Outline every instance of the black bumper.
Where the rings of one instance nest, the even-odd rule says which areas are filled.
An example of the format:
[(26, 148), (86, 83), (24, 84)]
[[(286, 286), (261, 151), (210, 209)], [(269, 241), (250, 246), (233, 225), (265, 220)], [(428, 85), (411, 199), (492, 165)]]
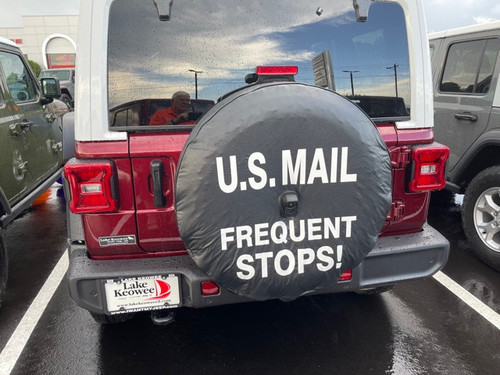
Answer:
[[(86, 248), (82, 245), (70, 244), (69, 249), (70, 266), (67, 276), (71, 298), (80, 306), (92, 312), (107, 314), (103, 284), (104, 280), (134, 277), (173, 274), (180, 275), (181, 306), (199, 308), (251, 301), (250, 299), (236, 295), (221, 287), (219, 295), (205, 296), (201, 295), (201, 282), (211, 279), (199, 269), (188, 255), (167, 257), (121, 260), (92, 260), (88, 258)], [(449, 241), (427, 223), (419, 233), (379, 238), (374, 248), (358, 267), (352, 269), (352, 277), (350, 281), (340, 282), (330, 288), (318, 291), (314, 294), (334, 293), (361, 290), (386, 285), (393, 285), (403, 281), (412, 280), (428, 277), (442, 269), (447, 262), (449, 251)]]

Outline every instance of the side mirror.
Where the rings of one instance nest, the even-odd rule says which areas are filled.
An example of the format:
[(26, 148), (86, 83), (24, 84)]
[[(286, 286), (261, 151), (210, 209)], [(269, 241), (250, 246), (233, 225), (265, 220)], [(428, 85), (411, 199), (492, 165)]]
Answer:
[(57, 98), (61, 96), (61, 90), (58, 78), (41, 78), (40, 80), (42, 91), (42, 104), (48, 104), (52, 102), (54, 98)]

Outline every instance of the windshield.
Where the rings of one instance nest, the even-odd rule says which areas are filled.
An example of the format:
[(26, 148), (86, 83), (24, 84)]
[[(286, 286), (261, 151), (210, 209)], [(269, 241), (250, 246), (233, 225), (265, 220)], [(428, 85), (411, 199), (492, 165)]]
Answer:
[[(356, 22), (352, 0), (332, 1), (318, 9), (318, 3), (310, 0), (280, 0), (264, 2), (228, 0), (216, 0), (199, 2), (187, 1), (173, 1), (170, 21), (160, 21), (153, 1), (115, 0), (111, 6), (109, 22), (108, 53), (108, 92), (111, 126), (145, 125), (149, 119), (151, 99), (170, 99), (177, 90), (187, 91), (193, 99), (207, 100), (213, 103), (228, 92), (246, 85), (244, 76), (255, 71), (256, 66), (281, 65), (299, 66), (295, 81), (324, 87), (351, 98), (356, 102), (365, 104), (364, 109), (373, 117), (398, 117), (408, 114), (410, 109), (409, 64), (405, 17), (401, 7), (394, 3), (372, 3), (367, 22)], [(116, 116), (117, 110), (134, 112)], [(397, 109), (383, 110), (394, 105)], [(124, 123), (116, 118), (127, 119)]]
[(56, 78), (60, 81), (66, 81), (70, 80), (70, 70), (47, 70), (41, 72), (39, 78)]

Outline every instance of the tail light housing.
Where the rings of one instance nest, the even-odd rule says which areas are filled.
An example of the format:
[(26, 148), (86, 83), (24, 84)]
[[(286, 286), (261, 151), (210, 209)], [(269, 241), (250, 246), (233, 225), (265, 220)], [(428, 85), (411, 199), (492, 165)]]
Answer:
[(349, 270), (344, 271), (341, 275), (338, 281), (340, 282), (345, 281), (350, 281), (352, 278), (352, 269), (347, 269)]
[(449, 148), (442, 145), (433, 145), (435, 146), (416, 147), (412, 150), (413, 170), (412, 178), (409, 184), (409, 188), (410, 192), (418, 192), (436, 190), (444, 188), (446, 183), (445, 174), (446, 161), (447, 161), (449, 154)]
[(115, 194), (115, 184), (116, 174), (114, 164), (110, 161), (100, 161), (88, 161), (82, 162), (76, 161), (67, 163), (64, 168), (64, 175), (69, 184), (70, 199), (68, 206), (71, 212), (78, 214), (85, 213), (104, 213), (113, 212), (118, 209), (118, 201)]
[(220, 294), (220, 290), (218, 285), (215, 282), (211, 281), (203, 281), (201, 284), (201, 292), (203, 296), (209, 296), (216, 295)]
[(298, 66), (257, 66), (255, 73), (247, 74), (245, 77), (245, 82), (249, 84), (254, 83), (262, 83), (272, 81), (295, 81), (295, 77), (298, 73)]
[(296, 66), (257, 66), (256, 70), (256, 74), (261, 75), (297, 75), (298, 71), (298, 67)]

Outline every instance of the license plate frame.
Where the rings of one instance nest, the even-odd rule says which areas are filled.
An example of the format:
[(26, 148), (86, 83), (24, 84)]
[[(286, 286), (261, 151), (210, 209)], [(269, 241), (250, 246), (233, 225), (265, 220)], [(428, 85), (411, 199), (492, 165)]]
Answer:
[(128, 277), (103, 280), (103, 290), (107, 312), (112, 315), (126, 313), (179, 307), (181, 304), (181, 294), (179, 284), (179, 276), (174, 274), (163, 275)]

